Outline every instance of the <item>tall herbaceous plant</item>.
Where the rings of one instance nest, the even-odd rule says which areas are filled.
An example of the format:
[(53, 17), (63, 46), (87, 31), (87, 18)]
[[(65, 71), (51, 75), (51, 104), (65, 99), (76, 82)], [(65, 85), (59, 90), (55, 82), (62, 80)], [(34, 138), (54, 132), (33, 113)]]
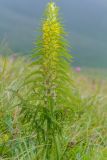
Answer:
[(60, 155), (61, 143), (63, 135), (63, 127), (65, 124), (65, 119), (67, 118), (68, 114), (71, 109), (72, 93), (72, 86), (71, 82), (70, 73), (71, 56), (69, 53), (69, 46), (65, 38), (66, 34), (63, 28), (63, 26), (60, 22), (59, 14), (59, 10), (54, 2), (50, 2), (47, 6), (40, 30), (40, 34), (35, 44), (36, 44), (34, 51), (33, 57), (33, 61), (31, 65), (31, 73), (29, 76), (30, 82), (33, 81), (33, 93), (31, 94), (32, 100), (30, 100), (30, 106), (23, 109), (23, 112), (25, 116), (25, 120), (30, 124), (30, 128), (36, 133), (37, 137), (36, 143), (39, 145), (44, 144), (45, 151), (41, 152), (48, 158), (52, 159), (51, 155), (55, 153), (55, 156), (59, 157)]

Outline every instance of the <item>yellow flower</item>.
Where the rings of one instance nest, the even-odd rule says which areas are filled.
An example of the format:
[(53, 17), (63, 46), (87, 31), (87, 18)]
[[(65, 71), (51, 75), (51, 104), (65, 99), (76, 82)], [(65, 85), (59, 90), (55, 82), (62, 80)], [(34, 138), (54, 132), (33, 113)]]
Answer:
[(8, 134), (4, 134), (3, 137), (3, 141), (6, 142), (9, 140), (9, 135)]
[(3, 134), (0, 138), (0, 144), (2, 144), (8, 142), (9, 138), (9, 135), (7, 134)]

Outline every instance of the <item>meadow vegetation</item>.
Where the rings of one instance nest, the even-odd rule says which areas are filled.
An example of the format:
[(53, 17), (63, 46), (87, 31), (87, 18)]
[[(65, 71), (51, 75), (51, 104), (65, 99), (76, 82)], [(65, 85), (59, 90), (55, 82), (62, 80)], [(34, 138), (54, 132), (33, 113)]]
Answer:
[(0, 58), (0, 160), (107, 160), (107, 104), (106, 96), (107, 86), (106, 79), (99, 77), (88, 77), (89, 70), (87, 74), (75, 73), (75, 70), (71, 66), (72, 57), (69, 51), (69, 46), (66, 40), (66, 34), (60, 22), (61, 21), (58, 15), (58, 9), (54, 3), (50, 2), (48, 5), (44, 15), (40, 29), (40, 33), (34, 47), (32, 58), (24, 56), (17, 56), (15, 55), (6, 57), (2, 56)]

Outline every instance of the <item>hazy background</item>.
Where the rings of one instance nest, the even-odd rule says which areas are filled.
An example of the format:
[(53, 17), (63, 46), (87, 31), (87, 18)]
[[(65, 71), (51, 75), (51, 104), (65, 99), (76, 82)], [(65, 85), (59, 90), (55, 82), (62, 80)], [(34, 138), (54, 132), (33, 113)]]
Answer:
[[(107, 67), (107, 0), (56, 0), (57, 4), (61, 7), (60, 14), (63, 16), (66, 29), (69, 33), (69, 38), (70, 42), (73, 47), (72, 51), (74, 56), (75, 65), (87, 66), (92, 67)], [(44, 8), (49, 0), (0, 0), (0, 40), (3, 44), (3, 40), (5, 39), (11, 49), (15, 52), (25, 53), (27, 54), (31, 52), (32, 47), (32, 43), (36, 40), (37, 30), (40, 23), (40, 19), (42, 18)]]

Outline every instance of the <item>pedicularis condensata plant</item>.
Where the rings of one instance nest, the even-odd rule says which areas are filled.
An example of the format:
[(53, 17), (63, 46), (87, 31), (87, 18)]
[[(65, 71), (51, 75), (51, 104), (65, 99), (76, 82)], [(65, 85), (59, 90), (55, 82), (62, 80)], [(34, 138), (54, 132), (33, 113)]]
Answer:
[[(72, 95), (70, 72), (71, 55), (69, 53), (69, 48), (68, 44), (65, 39), (66, 34), (63, 28), (63, 25), (61, 25), (59, 16), (58, 15), (59, 10), (57, 6), (56, 6), (54, 2), (50, 2), (47, 7), (42, 23), (40, 30), (40, 36), (39, 36), (37, 41), (36, 42), (36, 46), (34, 50), (32, 66), (32, 73), (29, 75), (30, 81), (34, 82), (33, 89), (32, 100), (31, 104), (34, 104), (24, 109), (25, 117), (30, 124), (30, 125), (37, 134), (37, 140), (40, 145), (43, 141), (44, 143), (49, 145), (48, 147), (48, 151), (49, 153), (49, 148), (50, 148), (55, 145), (57, 137), (61, 138), (63, 127), (63, 121), (67, 114), (66, 114), (71, 108)], [(34, 103), (34, 99), (35, 101), (35, 105)], [(48, 154), (46, 155), (49, 156)]]

